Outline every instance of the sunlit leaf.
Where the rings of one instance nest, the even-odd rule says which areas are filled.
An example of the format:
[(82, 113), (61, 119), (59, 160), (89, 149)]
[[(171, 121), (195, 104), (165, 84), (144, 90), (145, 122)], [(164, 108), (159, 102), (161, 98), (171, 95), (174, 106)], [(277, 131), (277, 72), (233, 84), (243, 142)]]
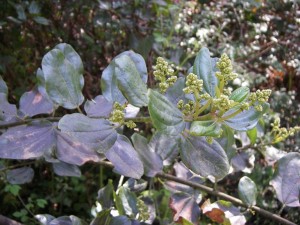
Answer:
[(176, 135), (182, 132), (185, 127), (185, 123), (183, 119), (183, 115), (182, 114), (177, 107), (170, 102), (166, 97), (159, 93), (153, 90), (149, 89), (149, 103), (148, 107), (149, 111), (153, 124), (157, 130), (161, 131), (163, 133), (171, 135)]
[(193, 121), (190, 128), (190, 134), (196, 136), (202, 136), (219, 137), (222, 132), (221, 125), (218, 123), (214, 121)]
[(118, 190), (118, 195), (116, 200), (117, 202), (117, 208), (120, 214), (122, 215), (126, 215), (134, 218), (137, 214), (139, 212), (137, 206), (137, 198), (135, 194), (128, 189), (122, 186)]
[[(232, 118), (228, 119), (224, 121), (226, 125), (227, 125), (233, 129), (239, 131), (245, 131), (249, 130), (253, 128), (257, 125), (258, 121), (263, 114), (269, 109), (269, 105), (270, 104), (266, 103), (261, 106), (263, 106), (263, 110), (260, 112), (253, 108), (255, 107), (250, 107), (250, 109), (242, 112)], [(231, 109), (224, 114), (223, 117), (225, 117), (231, 114), (237, 110), (238, 109)]]
[(83, 74), (83, 65), (79, 55), (76, 52), (70, 45), (63, 43), (58, 45), (44, 56), (42, 60), (42, 69), (45, 82), (45, 87), (48, 94), (51, 99), (56, 103), (68, 109), (73, 109), (81, 105), (84, 100), (84, 98), (81, 91), (83, 87), (84, 83)]
[(210, 53), (208, 49), (204, 47), (199, 51), (199, 52), (194, 62), (193, 69), (193, 73), (197, 75), (198, 79), (202, 79), (203, 81), (203, 87), (205, 91), (213, 97), (215, 96), (215, 91), (216, 87), (218, 84), (218, 80), (216, 76), (215, 77), (216, 66), (216, 62), (217, 60), (210, 57)]
[(274, 188), (276, 192), (277, 197), (284, 205), (292, 207), (299, 207), (300, 205), (299, 196), (300, 198), (300, 153), (296, 152), (291, 152), (278, 160), (278, 166), (275, 173), (274, 179), (270, 183)]
[(247, 131), (247, 135), (250, 140), (250, 142), (252, 145), (256, 143), (257, 135), (257, 128), (256, 127), (252, 128), (253, 129)]
[(10, 184), (22, 184), (31, 182), (34, 176), (34, 171), (32, 168), (28, 167), (24, 167), (20, 168), (14, 169), (7, 171), (6, 175), (7, 179)]
[(231, 159), (231, 163), (233, 168), (235, 172), (242, 171), (245, 173), (251, 173), (254, 167), (255, 156), (252, 150), (248, 150), (248, 151), (241, 152), (237, 154)]
[(218, 142), (215, 141), (211, 144), (208, 143), (204, 137), (192, 136), (188, 136), (190, 137), (182, 138), (180, 150), (180, 154), (185, 165), (194, 172), (204, 177), (213, 176), (218, 179), (221, 179), (228, 174), (229, 169), (229, 165), (228, 158), (225, 152)]
[(230, 100), (234, 100), (236, 102), (242, 102), (247, 99), (247, 98), (250, 93), (250, 89), (247, 87), (241, 87), (236, 89), (231, 93), (231, 95), (229, 97)]
[(130, 191), (135, 192), (140, 192), (146, 189), (148, 184), (148, 182), (142, 179), (138, 179), (138, 180), (131, 178), (130, 178), (122, 185), (125, 187), (129, 189)]
[(249, 178), (246, 176), (245, 176), (241, 178), (238, 185), (239, 196), (240, 198), (246, 205), (251, 206), (255, 205), (256, 204), (257, 190), (256, 184)]

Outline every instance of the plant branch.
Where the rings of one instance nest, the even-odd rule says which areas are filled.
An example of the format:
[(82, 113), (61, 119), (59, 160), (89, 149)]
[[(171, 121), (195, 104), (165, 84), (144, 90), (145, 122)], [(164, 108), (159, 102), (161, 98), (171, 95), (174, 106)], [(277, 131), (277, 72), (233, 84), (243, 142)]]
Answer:
[[(214, 190), (214, 189), (198, 183), (192, 182), (176, 177), (172, 175), (166, 174), (162, 172), (156, 173), (156, 177), (168, 180), (174, 181), (178, 183), (184, 184), (194, 188), (218, 197), (220, 198), (231, 202), (237, 206), (240, 206), (246, 208), (250, 208), (239, 199), (231, 196), (219, 191)], [(251, 209), (252, 210), (259, 214), (263, 216), (271, 219), (279, 223), (287, 225), (296, 225), (296, 224), (278, 215), (272, 213), (257, 206), (252, 206)], [(108, 168), (113, 168), (113, 165), (109, 162), (105, 161), (102, 161), (99, 163), (103, 166), (110, 167)]]

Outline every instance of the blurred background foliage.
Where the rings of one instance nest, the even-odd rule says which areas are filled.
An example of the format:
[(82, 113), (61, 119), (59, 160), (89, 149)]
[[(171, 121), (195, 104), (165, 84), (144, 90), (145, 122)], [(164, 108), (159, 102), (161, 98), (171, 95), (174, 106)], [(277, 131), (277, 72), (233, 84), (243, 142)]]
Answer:
[[(143, 55), (147, 63), (149, 74), (149, 86), (154, 85), (152, 66), (158, 56), (165, 57), (180, 74), (184, 74), (192, 65), (195, 55), (201, 47), (206, 46), (217, 58), (225, 51), (234, 62), (234, 69), (240, 76), (232, 85), (248, 86), (254, 91), (259, 88), (269, 88), (273, 90), (270, 102), (272, 111), (265, 119), (267, 129), (274, 116), (280, 115), (282, 126), (292, 126), (299, 125), (300, 97), (300, 57), (300, 4), (295, 0), (246, 0), (222, 1), (195, 0), (191, 1), (177, 0), (92, 0), (38, 0), (34, 1), (18, 0), (2, 0), (0, 10), (0, 74), (9, 86), (9, 102), (17, 103), (21, 95), (34, 87), (36, 80), (35, 75), (44, 54), (58, 43), (63, 42), (71, 44), (81, 57), (85, 68), (84, 74), (85, 80), (84, 94), (89, 100), (101, 93), (100, 84), (101, 73), (115, 56), (123, 51), (131, 49)], [(90, 221), (90, 209), (96, 198), (97, 191), (109, 177), (116, 176), (108, 170), (100, 171), (98, 166), (82, 168), (83, 174), (82, 178), (63, 178), (55, 176), (49, 167), (36, 165), (37, 175), (34, 183), (21, 187), (0, 181), (0, 210), (2, 214), (18, 219), (27, 224), (31, 224), (29, 212), (20, 210), (23, 206), (20, 202), (20, 194), (33, 213), (49, 213), (55, 216), (73, 214)], [(267, 195), (275, 195), (267, 186), (271, 176), (269, 172), (270, 168), (258, 155), (257, 165), (252, 173), (252, 178), (260, 188), (264, 200), (258, 203), (265, 208), (274, 209), (279, 205), (273, 200), (268, 201)], [(277, 147), (286, 151), (299, 151), (300, 139), (298, 134)], [(235, 195), (236, 180), (232, 176), (224, 181), (228, 193)], [(289, 209), (295, 211), (290, 219), (294, 221), (300, 218), (298, 209)], [(250, 224), (270, 224), (269, 221), (262, 222), (259, 218)], [(101, 182), (98, 182), (98, 174), (101, 174)]]

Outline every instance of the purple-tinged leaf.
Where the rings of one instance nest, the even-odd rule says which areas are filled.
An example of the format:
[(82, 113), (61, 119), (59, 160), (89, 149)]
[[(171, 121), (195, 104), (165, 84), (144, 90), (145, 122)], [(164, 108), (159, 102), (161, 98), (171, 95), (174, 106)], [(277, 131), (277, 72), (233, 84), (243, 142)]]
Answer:
[(241, 171), (245, 173), (251, 173), (254, 167), (255, 156), (254, 155), (253, 150), (247, 150), (249, 151), (239, 153), (234, 156), (231, 160), (231, 163), (233, 168), (235, 172)]
[(126, 216), (123, 215), (115, 217), (112, 218), (110, 224), (108, 225), (132, 225), (132, 221)]
[(122, 185), (125, 187), (129, 189), (131, 190), (129, 191), (135, 192), (139, 192), (143, 191), (147, 188), (148, 182), (142, 179), (138, 179), (138, 180), (131, 178), (130, 178)]
[(172, 210), (174, 215), (173, 216), (173, 221), (181, 223), (183, 218), (191, 222), (196, 225), (198, 222), (200, 214), (200, 209), (194, 198), (189, 195), (189, 194), (181, 192), (172, 195), (170, 199), (170, 207)]
[(113, 103), (108, 101), (104, 96), (100, 95), (98, 95), (95, 99), (91, 101), (87, 100), (84, 106), (85, 111), (89, 117), (108, 117), (110, 114), (113, 108)]
[(136, 133), (131, 137), (134, 146), (139, 156), (143, 163), (144, 167), (144, 172), (146, 176), (150, 177), (154, 177), (157, 173), (162, 171), (163, 167), (163, 162), (160, 156), (156, 153), (150, 150), (146, 138)]
[(76, 138), (73, 137), (66, 133), (57, 131), (57, 151), (56, 155), (58, 159), (64, 162), (80, 166), (89, 161), (96, 162), (102, 161), (103, 157), (98, 153), (88, 146), (81, 142)]
[[(201, 177), (190, 170), (181, 162), (176, 162), (173, 167), (175, 171), (176, 175), (176, 177), (189, 181), (201, 184), (205, 182), (205, 180)], [(166, 183), (165, 181), (165, 187), (173, 193), (177, 192), (181, 192), (188, 193), (195, 196), (195, 198), (200, 199), (200, 192), (195, 190), (195, 189), (187, 185), (186, 185), (171, 181), (167, 181)]]
[(117, 133), (114, 128), (107, 120), (101, 119), (90, 118), (82, 114), (74, 113), (75, 114), (66, 115), (59, 120), (58, 127), (61, 131), (78, 140), (78, 142), (82, 143), (96, 151), (100, 153), (104, 153), (108, 150), (113, 146), (117, 139)]
[(168, 135), (164, 134), (160, 132), (156, 132), (152, 137), (149, 143), (149, 147), (160, 156), (163, 160), (163, 165), (171, 165), (176, 157), (178, 156), (179, 152), (179, 140), (173, 136), (172, 137)]
[(266, 146), (266, 150), (264, 156), (266, 161), (269, 166), (273, 166), (278, 160), (287, 154), (287, 152), (280, 150), (272, 146)]
[(48, 99), (43, 96), (37, 89), (33, 89), (33, 90), (29, 92), (25, 92), (22, 96), (20, 100), (20, 108), (19, 108), (21, 112), (30, 117), (40, 114), (49, 114), (53, 112), (54, 108), (54, 106), (52, 102)]
[(70, 164), (63, 162), (57, 162), (52, 164), (55, 175), (56, 174), (60, 176), (64, 176), (79, 177), (81, 176), (81, 172), (78, 166)]
[(274, 188), (276, 192), (277, 197), (284, 205), (292, 207), (300, 207), (300, 201), (299, 199), (300, 195), (300, 153), (292, 152), (279, 159), (277, 170), (276, 168), (274, 179), (269, 182)]
[(15, 105), (11, 104), (7, 101), (7, 97), (6, 93), (0, 93), (0, 123), (10, 121), (17, 116), (17, 109)]
[(178, 101), (182, 99), (185, 99), (185, 93), (183, 92), (183, 88), (185, 88), (185, 79), (183, 77), (179, 77), (181, 78), (178, 78), (174, 85), (169, 88), (168, 89), (165, 94), (169, 101), (176, 105), (177, 105)]
[(109, 161), (111, 161), (114, 166), (114, 171), (119, 174), (137, 179), (140, 179), (144, 172), (143, 164), (138, 155), (136, 151), (133, 147), (128, 138), (122, 135), (118, 135), (117, 141), (115, 143), (105, 154), (105, 155)]
[(211, 204), (206, 202), (203, 204), (201, 208), (204, 214), (209, 217), (212, 221), (222, 224), (235, 225), (243, 225), (247, 222), (245, 217), (240, 211), (237, 207), (233, 206), (231, 202), (223, 201), (224, 200), (220, 200)]
[(31, 182), (34, 176), (34, 171), (32, 168), (28, 167), (21, 167), (23, 168), (19, 168), (7, 171), (6, 175), (7, 179), (10, 184), (22, 184)]
[(180, 154), (182, 158), (183, 163), (190, 169), (194, 172), (204, 177), (212, 176), (217, 179), (221, 179), (227, 175), (229, 170), (229, 165), (228, 158), (225, 152), (218, 142), (215, 141), (211, 144), (208, 143), (204, 137), (190, 136), (186, 138), (183, 137), (181, 142), (180, 149)]
[(26, 125), (10, 128), (0, 137), (0, 158), (17, 159), (27, 159), (38, 158), (42, 156), (47, 151), (51, 152), (55, 146), (56, 140), (55, 129), (55, 125), (49, 122), (37, 122)]
[(70, 216), (65, 216), (59, 217), (50, 221), (50, 223), (46, 225), (82, 225), (86, 224), (82, 222), (78, 217), (72, 215)]
[[(263, 105), (262, 103), (263, 109), (261, 112), (253, 108), (255, 107), (250, 107), (249, 110), (246, 110), (231, 118), (224, 121), (225, 124), (235, 130), (240, 131), (245, 131), (249, 130), (253, 128), (257, 125), (258, 121), (265, 112), (269, 109), (269, 105), (268, 103), (264, 103)], [(225, 117), (233, 113), (237, 110), (239, 109), (235, 108), (229, 110), (222, 116)]]

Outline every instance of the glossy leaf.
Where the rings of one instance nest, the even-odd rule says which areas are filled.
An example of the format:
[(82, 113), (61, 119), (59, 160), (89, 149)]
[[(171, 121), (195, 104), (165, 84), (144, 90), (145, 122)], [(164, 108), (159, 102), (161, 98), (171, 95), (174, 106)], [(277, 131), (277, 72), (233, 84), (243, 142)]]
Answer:
[[(266, 104), (263, 104), (263, 111), (260, 112), (256, 110), (252, 107), (251, 106), (249, 110), (246, 110), (240, 113), (234, 117), (226, 120), (224, 121), (226, 125), (227, 125), (233, 129), (239, 131), (245, 131), (249, 130), (253, 128), (257, 125), (257, 123), (260, 118), (269, 108), (269, 104), (268, 103), (264, 103)], [(236, 111), (236, 109), (232, 109), (228, 111), (223, 115), (225, 117), (231, 114)]]
[(51, 151), (55, 146), (56, 140), (55, 129), (53, 124), (49, 122), (42, 123), (40, 122), (29, 124), (16, 127), (10, 128), (0, 137), (0, 158), (19, 159), (28, 159), (37, 158), (42, 157), (45, 151)]
[(299, 201), (300, 193), (300, 153), (296, 152), (290, 152), (279, 160), (277, 169), (276, 169), (274, 178), (272, 179), (270, 183), (274, 188), (276, 192), (277, 197), (284, 205), (292, 207), (300, 207), (300, 199)]
[(233, 206), (231, 202), (223, 201), (224, 200), (220, 200), (216, 202), (211, 204), (209, 203), (204, 203), (202, 207), (201, 206), (203, 213), (204, 214), (210, 218), (211, 220), (221, 224), (232, 225), (242, 225), (246, 224), (246, 219), (245, 217), (240, 211), (237, 207)]
[(10, 184), (21, 184), (30, 183), (32, 180), (34, 176), (34, 171), (32, 168), (28, 167), (21, 167), (23, 168), (19, 168), (7, 171), (6, 175), (7, 179)]
[(123, 215), (115, 217), (112, 218), (110, 224), (108, 225), (132, 225), (132, 221), (126, 216)]
[(81, 176), (81, 172), (78, 166), (70, 164), (63, 162), (55, 162), (57, 163), (52, 163), (53, 167), (53, 169), (54, 173), (60, 176), (64, 176), (79, 177)]
[(179, 152), (179, 139), (170, 136), (162, 133), (160, 132), (156, 132), (152, 137), (149, 143), (149, 147), (160, 156), (163, 160), (163, 165), (169, 165), (173, 163), (174, 159), (178, 156)]
[(132, 51), (125, 51), (114, 58), (107, 68), (103, 71), (101, 79), (101, 88), (103, 96), (109, 101), (112, 102), (118, 102), (122, 104), (126, 102), (126, 100), (124, 96), (119, 89), (116, 75), (115, 70), (116, 66), (115, 61), (117, 58), (125, 55), (129, 57), (133, 62), (135, 65), (136, 70), (137, 70), (140, 77), (144, 83), (147, 83), (147, 80), (148, 76), (146, 64), (142, 56)]
[(216, 137), (220, 136), (221, 132), (222, 132), (221, 125), (214, 121), (193, 121), (190, 128), (190, 134), (196, 136), (205, 136)]
[(218, 84), (218, 80), (216, 76), (215, 77), (215, 72), (216, 68), (215, 67), (216, 63), (216, 59), (212, 59), (210, 56), (210, 52), (207, 48), (203, 47), (199, 52), (194, 62), (193, 69), (193, 73), (197, 75), (199, 79), (203, 79), (203, 87), (205, 91), (213, 97), (215, 96), (215, 90)]
[(147, 106), (148, 104), (147, 88), (145, 83), (143, 81), (134, 63), (129, 56), (125, 55), (123, 55), (115, 59), (115, 73), (118, 84), (118, 86), (122, 93), (128, 101), (131, 104), (137, 107)]
[(105, 154), (105, 155), (109, 161), (111, 161), (114, 166), (114, 172), (118, 173), (125, 176), (131, 177), (136, 179), (140, 179), (144, 172), (143, 164), (134, 148), (133, 147), (127, 137), (126, 137), (122, 135), (118, 135), (117, 141), (115, 143)]
[(50, 114), (54, 111), (54, 106), (52, 102), (48, 99), (43, 96), (37, 89), (34, 89), (29, 92), (25, 92), (21, 97), (19, 105), (19, 110), (24, 114), (30, 117), (32, 117), (39, 114)]
[(105, 187), (101, 188), (98, 192), (98, 196), (97, 199), (98, 201), (101, 205), (102, 209), (110, 209), (113, 205), (113, 199), (114, 187), (111, 179), (110, 179)]
[(234, 133), (232, 129), (225, 125), (223, 125), (222, 128), (223, 131), (221, 137), (215, 139), (222, 147), (225, 151), (228, 157), (229, 161), (236, 155), (236, 147), (235, 142)]
[(249, 177), (245, 176), (241, 178), (238, 185), (238, 190), (240, 199), (247, 205), (250, 206), (252, 206), (256, 204), (257, 190), (256, 184), (249, 178)]
[(62, 216), (54, 219), (50, 221), (51, 222), (47, 225), (84, 225), (86, 224), (82, 222), (78, 217), (72, 215), (70, 216)]
[(266, 150), (264, 156), (266, 161), (268, 165), (272, 165), (272, 166), (281, 158), (287, 154), (287, 152), (285, 151), (280, 150), (272, 146), (266, 146)]
[(105, 209), (103, 210), (98, 213), (97, 212), (97, 217), (89, 224), (91, 225), (111, 225), (112, 219), (113, 218), (111, 214), (109, 213), (111, 213), (111, 209)]
[(118, 189), (117, 204), (117, 208), (120, 214), (122, 215), (126, 215), (134, 218), (137, 214), (139, 212), (137, 206), (137, 198), (135, 194), (128, 189), (123, 187), (121, 187)]
[(245, 173), (251, 173), (254, 167), (255, 156), (253, 151), (252, 150), (248, 150), (248, 151), (238, 153), (231, 159), (231, 163), (233, 168), (235, 172), (241, 171)]
[(108, 117), (110, 114), (113, 108), (113, 103), (105, 99), (104, 96), (100, 95), (99, 94), (96, 98), (90, 101), (88, 100), (85, 102), (84, 107), (86, 114), (90, 117)]
[(144, 167), (144, 174), (149, 177), (154, 177), (157, 173), (162, 171), (163, 167), (163, 162), (160, 156), (155, 152), (150, 150), (148, 143), (146, 138), (136, 133), (131, 137), (134, 146), (139, 156), (143, 163)]
[(113, 146), (117, 139), (117, 133), (114, 128), (107, 120), (101, 119), (90, 118), (82, 114), (78, 113), (73, 113), (65, 116), (61, 118), (58, 124), (58, 128), (63, 132), (68, 134), (87, 146), (91, 147), (94, 150), (100, 153), (104, 153), (108, 150)]
[(39, 214), (35, 215), (35, 218), (43, 225), (49, 225), (51, 221), (55, 219), (55, 217), (51, 215), (47, 214)]
[(250, 93), (250, 89), (247, 87), (240, 87), (236, 89), (231, 93), (231, 95), (229, 97), (230, 100), (234, 100), (236, 102), (242, 102), (247, 99), (247, 98)]
[(149, 89), (148, 93), (149, 95), (149, 103), (148, 107), (149, 111), (153, 124), (154, 125), (156, 129), (165, 134), (173, 135), (177, 135), (183, 131), (185, 127), (185, 123), (181, 111), (172, 104), (166, 97), (159, 93), (153, 90)]
[(73, 109), (81, 105), (84, 100), (84, 98), (81, 91), (83, 87), (84, 83), (83, 76), (83, 65), (81, 60), (79, 56), (71, 46), (63, 43), (58, 45), (52, 50), (47, 53), (43, 58), (42, 63), (42, 67), (46, 90), (49, 96), (54, 102), (63, 107), (69, 109)]
[(194, 224), (198, 224), (198, 220), (200, 215), (200, 209), (194, 198), (189, 195), (189, 194), (181, 192), (172, 195), (170, 199), (170, 206), (173, 212), (173, 220), (176, 222), (180, 222), (183, 218), (193, 223)]
[(229, 164), (227, 156), (225, 152), (218, 142), (215, 141), (211, 144), (207, 143), (206, 139), (203, 137), (190, 136), (186, 138), (182, 138), (180, 149), (180, 154), (185, 165), (194, 172), (204, 177), (213, 176), (217, 179), (221, 179), (228, 174), (229, 168)]

